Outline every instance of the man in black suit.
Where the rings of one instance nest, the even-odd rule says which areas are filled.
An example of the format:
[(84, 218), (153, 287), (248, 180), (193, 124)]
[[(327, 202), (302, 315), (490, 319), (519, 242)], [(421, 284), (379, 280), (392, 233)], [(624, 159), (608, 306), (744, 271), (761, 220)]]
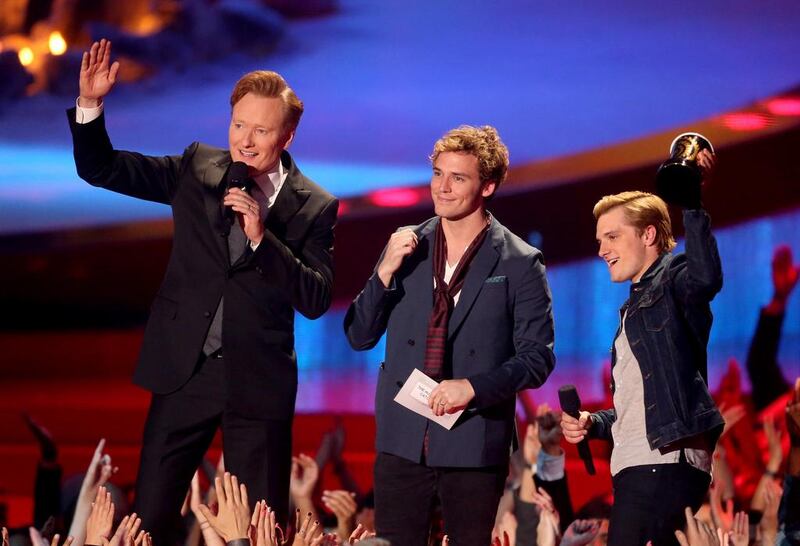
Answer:
[[(222, 427), (226, 468), (248, 485), (251, 499), (266, 499), (282, 522), (286, 522), (291, 454), (291, 429), (297, 384), (293, 331), (294, 310), (314, 319), (329, 309), (331, 295), (333, 230), (339, 204), (333, 196), (302, 175), (287, 152), (304, 106), (280, 75), (266, 71), (251, 72), (238, 80), (231, 97), (232, 115), (229, 130), (229, 151), (193, 143), (179, 156), (154, 157), (113, 149), (105, 129), (102, 99), (113, 88), (119, 64), (110, 62), (111, 44), (103, 39), (83, 55), (77, 107), (68, 111), (78, 175), (91, 184), (131, 196), (171, 205), (174, 223), (173, 248), (162, 284), (153, 303), (134, 380), (153, 394), (145, 428), (136, 493), (136, 509), (158, 544), (170, 545), (180, 506), (193, 475), (218, 428)], [(226, 176), (233, 162), (243, 162), (253, 185), (249, 193), (237, 187), (227, 190)]]

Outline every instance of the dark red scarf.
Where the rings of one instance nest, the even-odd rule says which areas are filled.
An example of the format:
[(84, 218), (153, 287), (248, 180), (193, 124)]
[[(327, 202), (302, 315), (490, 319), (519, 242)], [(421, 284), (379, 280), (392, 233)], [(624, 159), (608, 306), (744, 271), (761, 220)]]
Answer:
[(440, 380), (442, 376), (442, 370), (445, 359), (449, 319), (454, 307), (454, 297), (462, 289), (470, 265), (487, 235), (490, 221), (472, 241), (462, 256), (453, 274), (449, 284), (444, 281), (447, 253), (447, 244), (440, 217), (435, 233), (433, 263), (433, 271), (435, 282), (433, 308), (429, 319), (426, 348), (424, 362), (424, 373), (433, 379)]

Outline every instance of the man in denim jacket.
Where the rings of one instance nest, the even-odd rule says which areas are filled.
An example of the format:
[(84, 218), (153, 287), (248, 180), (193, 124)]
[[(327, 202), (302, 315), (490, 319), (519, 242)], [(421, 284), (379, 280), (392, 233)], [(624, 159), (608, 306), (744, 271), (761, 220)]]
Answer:
[[(607, 263), (612, 282), (631, 281), (630, 296), (620, 310), (620, 323), (612, 348), (612, 387), (614, 408), (593, 413), (581, 412), (579, 420), (564, 414), (561, 425), (567, 440), (575, 444), (585, 437), (613, 440), (611, 468), (615, 499), (608, 536), (611, 545), (677, 544), (673, 532), (681, 526), (685, 506), (698, 510), (710, 483), (711, 454), (725, 424), (707, 389), (707, 346), (712, 320), (710, 302), (722, 286), (722, 271), (716, 243), (710, 229), (710, 216), (701, 208), (699, 182), (682, 205), (686, 237), (686, 253), (674, 255), (670, 252), (675, 246), (666, 204), (660, 197), (642, 192), (626, 192), (602, 198), (594, 207), (600, 256)], [(713, 155), (702, 151), (697, 163), (707, 172), (713, 165)]]

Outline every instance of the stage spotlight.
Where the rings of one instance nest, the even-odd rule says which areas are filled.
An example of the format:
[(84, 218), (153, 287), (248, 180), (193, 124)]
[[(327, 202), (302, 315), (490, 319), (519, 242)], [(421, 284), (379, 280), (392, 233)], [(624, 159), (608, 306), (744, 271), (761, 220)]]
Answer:
[(67, 48), (66, 42), (60, 32), (56, 31), (50, 32), (48, 43), (49, 49), (51, 54), (57, 56), (62, 55), (66, 52)]
[(24, 47), (18, 51), (18, 56), (20, 63), (24, 66), (29, 66), (33, 63), (34, 59), (34, 54), (33, 50), (29, 47)]

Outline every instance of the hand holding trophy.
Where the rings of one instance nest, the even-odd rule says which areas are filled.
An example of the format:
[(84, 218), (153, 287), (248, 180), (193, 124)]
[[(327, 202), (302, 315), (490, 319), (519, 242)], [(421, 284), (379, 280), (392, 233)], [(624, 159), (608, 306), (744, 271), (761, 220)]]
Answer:
[(688, 132), (677, 136), (673, 141), (670, 147), (670, 158), (659, 167), (656, 178), (656, 193), (668, 203), (687, 209), (697, 209), (702, 207), (701, 196), (701, 187), (704, 179), (713, 167), (714, 159), (714, 149), (709, 140), (699, 133)]

